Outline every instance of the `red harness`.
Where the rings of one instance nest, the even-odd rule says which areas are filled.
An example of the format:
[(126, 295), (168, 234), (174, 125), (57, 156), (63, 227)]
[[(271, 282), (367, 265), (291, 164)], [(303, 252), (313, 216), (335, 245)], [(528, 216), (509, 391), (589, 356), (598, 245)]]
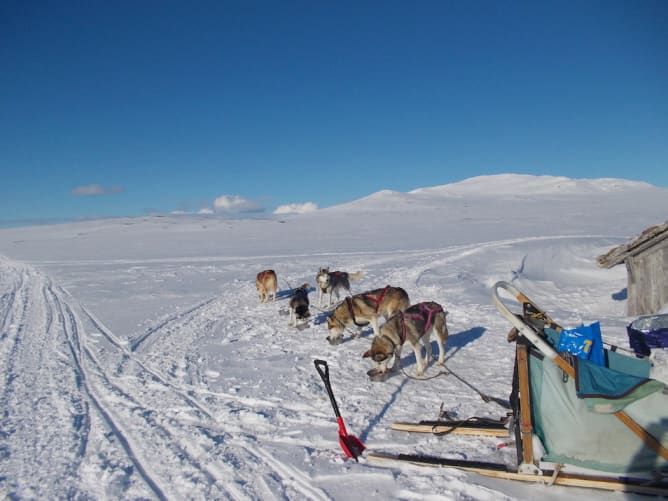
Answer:
[(381, 292), (379, 296), (377, 297), (371, 294), (365, 294), (364, 297), (371, 300), (376, 303), (376, 307), (375, 311), (377, 314), (379, 310), (383, 299), (390, 287), (388, 284)]
[[(379, 296), (377, 297), (371, 294), (364, 294), (363, 297), (371, 300), (376, 303), (375, 313), (378, 313), (383, 299), (390, 287), (388, 284), (381, 292)], [(369, 322), (359, 323), (355, 317), (353, 305), (353, 298), (347, 296), (345, 300), (354, 324), (359, 327), (363, 327), (369, 325)]]
[(421, 336), (430, 330), (433, 322), (433, 317), (435, 313), (442, 312), (443, 308), (439, 305), (435, 307), (430, 307), (425, 303), (419, 303), (419, 313), (410, 313), (400, 312), (401, 328), (401, 344), (404, 345), (406, 338), (406, 329), (405, 320), (406, 318), (414, 320), (423, 320), (426, 312), (427, 315), (427, 319), (424, 326), (423, 331), (420, 335)]

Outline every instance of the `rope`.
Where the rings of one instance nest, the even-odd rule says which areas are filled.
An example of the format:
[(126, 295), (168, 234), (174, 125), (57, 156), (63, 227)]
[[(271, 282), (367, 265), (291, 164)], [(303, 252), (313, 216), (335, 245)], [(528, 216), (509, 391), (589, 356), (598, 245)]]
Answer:
[(412, 379), (418, 381), (427, 381), (445, 375), (449, 375), (449, 371), (441, 371), (437, 374), (427, 377), (419, 377), (413, 376), (407, 373), (405, 369), (402, 366), (401, 370), (402, 372), (407, 378)]
[(322, 309), (318, 307), (313, 304), (310, 304), (310, 308), (311, 307), (322, 313), (329, 314), (330, 314), (339, 306), (344, 302), (345, 298), (341, 300), (340, 300), (336, 303), (329, 309), (328, 310)]
[(295, 289), (291, 286), (290, 282), (286, 279), (282, 279), (286, 284), (287, 282), (288, 287), (290, 291), (290, 297), (294, 296), (294, 291)]
[(635, 355), (635, 351), (616, 345), (612, 344), (606, 341), (603, 341), (603, 345), (609, 347), (609, 350), (614, 352), (618, 351), (622, 351), (631, 354)]
[[(496, 426), (503, 425), (504, 427), (510, 422), (513, 415), (513, 412), (508, 413), (503, 417), (498, 419), (494, 419), (487, 417), (472, 416), (464, 420), (460, 420), (448, 411), (443, 409), (444, 405), (443, 401), (440, 406), (437, 420), (433, 422), (432, 433), (437, 436), (442, 436), (451, 433), (456, 429), (462, 426), (474, 423), (486, 426)], [(443, 432), (438, 432), (435, 430), (439, 427), (449, 427), (450, 429)], [(502, 448), (515, 442), (507, 442), (497, 445), (497, 448)]]
[(476, 392), (482, 399), (486, 403), (493, 402), (507, 409), (511, 408), (509, 403), (499, 398), (490, 396), (481, 392), (477, 388), (461, 377), (452, 371), (444, 364), (443, 366), (445, 370), (441, 371), (437, 374), (427, 377), (417, 377), (408, 374), (402, 366), (401, 370), (403, 374), (410, 379), (418, 381), (427, 381), (445, 375), (451, 375)]
[[(479, 422), (482, 420), (477, 417), (472, 417), (461, 421), (455, 424), (449, 423), (445, 421), (441, 424), (435, 424), (432, 428), (432, 434), (435, 436), (444, 436), (454, 432), (458, 428), (470, 423), (475, 422)], [(438, 426), (447, 426), (451, 428), (446, 431), (438, 432), (436, 430)]]

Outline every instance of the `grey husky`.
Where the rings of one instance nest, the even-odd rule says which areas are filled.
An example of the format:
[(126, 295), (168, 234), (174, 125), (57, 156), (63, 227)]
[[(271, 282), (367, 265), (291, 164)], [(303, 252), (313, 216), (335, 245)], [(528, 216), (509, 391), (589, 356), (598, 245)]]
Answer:
[(323, 307), (323, 295), (328, 293), (329, 297), (327, 307), (331, 307), (332, 303), (332, 296), (335, 295), (338, 303), (339, 297), (339, 292), (342, 288), (350, 294), (350, 281), (358, 280), (363, 277), (363, 272), (350, 273), (341, 271), (334, 271), (330, 272), (328, 268), (320, 268), (316, 276), (316, 283), (319, 291), (318, 298), (318, 306)]

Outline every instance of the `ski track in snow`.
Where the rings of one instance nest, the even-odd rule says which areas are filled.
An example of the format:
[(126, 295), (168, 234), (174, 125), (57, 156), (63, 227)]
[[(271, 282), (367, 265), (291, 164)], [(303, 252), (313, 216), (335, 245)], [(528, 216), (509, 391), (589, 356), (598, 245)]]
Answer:
[[(75, 493), (77, 489), (68, 483), (76, 476), (81, 463), (82, 452), (86, 449), (90, 424), (87, 402), (82, 393), (82, 382), (76, 369), (71, 366), (68, 354), (68, 340), (63, 325), (54, 318), (56, 305), (49, 296), (48, 281), (32, 270), (14, 266), (3, 271), (4, 279), (10, 281), (9, 301), (3, 303), (2, 359), (6, 368), (5, 381), (2, 390), (2, 462), (12, 465), (4, 471), (16, 471), (35, 482), (22, 495), (31, 496), (39, 494), (39, 485), (44, 484), (68, 495)], [(42, 415), (50, 415), (54, 421), (70, 424), (64, 433), (58, 428), (40, 430)], [(8, 475), (2, 477), (2, 483), (11, 484), (12, 478)], [(25, 445), (12, 448), (13, 443)], [(48, 471), (49, 478), (42, 477)], [(9, 485), (6, 492), (12, 492)]]
[[(434, 419), (440, 398), (459, 416), (505, 414), (502, 408), (491, 406), (454, 379), (445, 377), (421, 383), (395, 374), (385, 384), (371, 383), (363, 375), (368, 367), (360, 356), (370, 337), (368, 331), (359, 339), (346, 338), (338, 348), (326, 345), (322, 313), (314, 310), (309, 329), (299, 332), (287, 328), (287, 317), (277, 314), (287, 302), (258, 304), (253, 284), (249, 280), (228, 284), (224, 293), (169, 314), (137, 334), (115, 334), (92, 312), (35, 268), (0, 259), (0, 284), (4, 292), (0, 300), (0, 355), (7, 372), (1, 392), (3, 410), (0, 453), (0, 490), (18, 498), (46, 498), (56, 492), (67, 498), (97, 497), (99, 479), (104, 479), (108, 498), (203, 499), (328, 499), (341, 490), (340, 480), (318, 475), (318, 464), (339, 462), (342, 470), (386, 478), (389, 471), (363, 464), (357, 468), (341, 461), (331, 408), (312, 364), (313, 358), (327, 358), (332, 369), (333, 387), (349, 429), (376, 448), (401, 452), (413, 451), (477, 459), (493, 454), (512, 463), (514, 451), (497, 451), (488, 438), (455, 439), (448, 442), (432, 436), (398, 435), (388, 429), (393, 420)], [(509, 394), (513, 348), (505, 345), (506, 324), (487, 300), (491, 285), (456, 265), (472, 255), (572, 236), (515, 239), (402, 253), (404, 265), (396, 268), (397, 254), (358, 254), (353, 259), (367, 270), (361, 283), (352, 283), (353, 293), (389, 284), (406, 288), (413, 302), (437, 299), (449, 313), (450, 338), (446, 347), (448, 367), (469, 380), (484, 379), (486, 393), (503, 398)], [(466, 486), (477, 477), (452, 470), (432, 480), (432, 472), (408, 466), (395, 470), (420, 492), (452, 483), (465, 498), (513, 499), (482, 483)], [(306, 272), (314, 275), (324, 257), (301, 258), (280, 280), (296, 281)], [(280, 375), (281, 381), (270, 381), (274, 360), (294, 360), (293, 373)], [(413, 351), (404, 349), (401, 365), (409, 375), (415, 371)], [(244, 380), (235, 376), (234, 367), (257, 370), (257, 378)], [(499, 349), (477, 350), (475, 344), (482, 335)], [(413, 494), (379, 488), (378, 494), (410, 499)], [(286, 455), (304, 455), (304, 468), (296, 468)], [(506, 373), (498, 374), (499, 357), (508, 357)], [(302, 336), (302, 343), (282, 343), (285, 336)], [(237, 265), (253, 269), (253, 260), (239, 259)], [(432, 362), (425, 375), (433, 375), (439, 370)], [(368, 413), (370, 399), (379, 413)], [(221, 374), (210, 367), (222, 367), (230, 372)], [(47, 430), (33, 431), (44, 423), (50, 423)]]
[[(80, 308), (84, 318), (108, 341), (104, 347), (87, 339), (88, 334), (72, 300), (61, 290), (52, 287), (48, 279), (28, 268), (14, 267), (9, 274), (14, 282), (2, 301), (3, 351), (7, 372), (2, 398), (4, 412), (2, 421), (3, 437), (2, 460), (4, 472), (14, 472), (11, 477), (31, 480), (30, 485), (15, 485), (9, 475), (2, 477), (3, 491), (21, 497), (47, 497), (54, 489), (69, 498), (87, 494), (86, 487), (77, 485), (78, 472), (91, 458), (87, 446), (92, 411), (103, 422), (108, 440), (114, 443), (123, 463), (116, 469), (137, 471), (145, 485), (136, 487), (138, 493), (159, 499), (192, 497), (195, 491), (203, 499), (225, 498), (254, 499), (254, 491), (244, 492), (244, 485), (253, 485), (263, 469), (265, 475), (285, 483), (283, 498), (291, 498), (293, 493), (305, 498), (326, 499), (325, 495), (310, 487), (301, 475), (276, 461), (260, 447), (243, 444), (244, 457), (231, 461), (229, 449), (216, 447), (230, 439), (230, 435), (219, 427), (203, 405), (136, 358), (84, 308)], [(34, 431), (46, 412), (52, 416), (55, 426), (38, 434)], [(254, 473), (231, 470), (228, 463), (249, 463), (257, 464)], [(230, 473), (237, 478), (237, 486), (225, 486), (216, 480), (224, 477), (229, 484)], [(12, 447), (12, 443), (33, 445), (29, 451)], [(25, 334), (45, 332), (38, 340)], [(178, 410), (172, 415), (164, 415), (165, 408)], [(41, 478), (40, 471), (46, 472), (50, 478)], [(174, 478), (174, 471), (180, 471), (180, 478)], [(192, 426), (202, 420), (205, 424)]]

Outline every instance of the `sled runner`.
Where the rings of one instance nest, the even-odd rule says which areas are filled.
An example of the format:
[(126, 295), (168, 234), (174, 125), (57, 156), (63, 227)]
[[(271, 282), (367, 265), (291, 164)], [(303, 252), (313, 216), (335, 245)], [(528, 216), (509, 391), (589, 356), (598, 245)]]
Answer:
[(668, 491), (668, 487), (660, 482), (649, 482), (644, 479), (607, 477), (573, 473), (563, 473), (560, 465), (556, 465), (553, 470), (543, 469), (541, 475), (519, 473), (504, 464), (478, 461), (471, 461), (415, 454), (402, 454), (368, 453), (367, 459), (376, 462), (404, 462), (420, 466), (444, 467), (453, 468), (494, 478), (549, 485), (556, 485), (636, 493), (650, 495), (665, 496)]
[[(511, 399), (513, 413), (511, 436), (515, 437), (517, 452), (517, 465), (510, 465), (405, 454), (369, 453), (367, 459), (381, 461), (392, 460), (424, 465), (453, 467), (498, 478), (651, 494), (668, 495), (668, 391), (663, 383), (649, 378), (649, 362), (604, 347), (597, 325), (565, 331), (540, 308), (510, 283), (499, 282), (493, 286), (492, 300), (499, 311), (513, 325), (507, 340), (517, 343)], [(500, 298), (498, 290), (503, 290), (521, 305), (521, 312), (513, 313)]]
[(499, 437), (509, 437), (509, 430), (506, 425), (502, 420), (497, 420), (478, 418), (465, 420), (447, 420), (443, 419), (433, 420), (424, 420), (416, 423), (404, 422), (395, 422), (391, 425), (391, 429), (398, 431), (414, 432), (419, 433), (430, 433), (436, 435), (446, 435), (451, 433), (457, 435), (477, 435)]

